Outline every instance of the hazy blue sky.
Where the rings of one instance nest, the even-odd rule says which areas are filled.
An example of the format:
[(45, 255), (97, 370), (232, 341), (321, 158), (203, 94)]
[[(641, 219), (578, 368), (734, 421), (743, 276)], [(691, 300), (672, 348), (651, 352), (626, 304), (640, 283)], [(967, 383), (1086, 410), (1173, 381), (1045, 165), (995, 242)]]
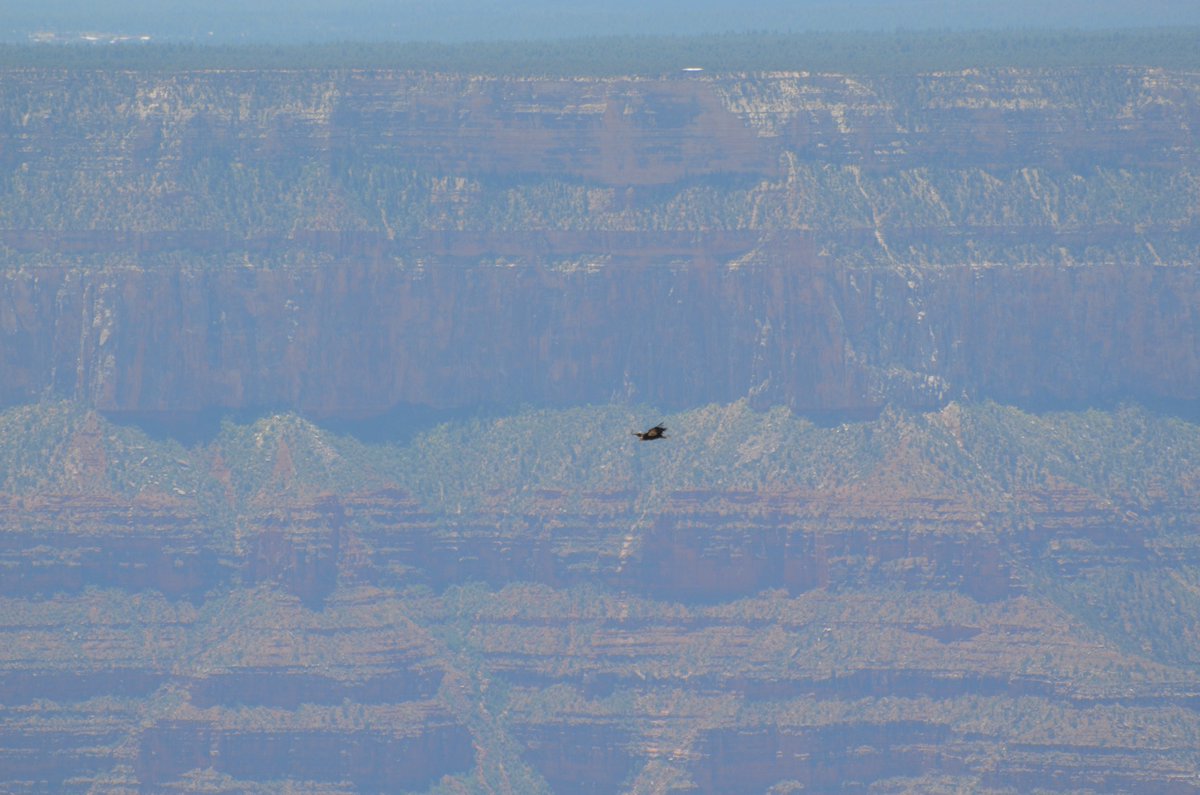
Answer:
[(86, 31), (189, 40), (286, 42), (349, 39), (439, 40), (516, 39), (637, 33), (672, 34), (757, 30), (791, 31), (864, 29), (873, 30), (946, 28), (1049, 27), (1107, 28), (1112, 27), (1200, 25), (1200, 2), (1193, 0), (912, 0), (607, 0), (598, 3), (562, 0), (214, 0), (42, 0), (38, 2), (7, 2), (0, 10), (0, 40), (21, 41), (42, 30), (71, 35)]

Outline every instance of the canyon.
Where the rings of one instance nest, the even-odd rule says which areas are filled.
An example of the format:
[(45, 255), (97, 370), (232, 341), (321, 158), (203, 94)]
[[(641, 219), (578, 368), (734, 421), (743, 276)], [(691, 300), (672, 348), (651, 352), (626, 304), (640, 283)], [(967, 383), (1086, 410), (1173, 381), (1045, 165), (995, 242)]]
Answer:
[(240, 791), (450, 791), (504, 781), (515, 791), (866, 791), (1082, 789), (1187, 792), (1195, 788), (1200, 691), (1196, 668), (1200, 426), (1138, 409), (1032, 414), (990, 403), (915, 414), (890, 409), (875, 420), (822, 428), (779, 407), (763, 413), (741, 401), (668, 416), (677, 438), (655, 447), (619, 436), (636, 415), (628, 406), (551, 410), (439, 426), (406, 444), (364, 443), (287, 414), (225, 427), (213, 442), (188, 448), (67, 403), (0, 414), (6, 438), (1, 686), (8, 784), (16, 789)]
[[(0, 787), (13, 792), (856, 792), (1200, 792), (1200, 221), (1200, 76), (1188, 70), (1119, 65), (1089, 68), (997, 68), (891, 75), (796, 71), (595, 76), (469, 74), (378, 69), (4, 69), (0, 76)], [(644, 444), (629, 434), (662, 420), (669, 438)]]

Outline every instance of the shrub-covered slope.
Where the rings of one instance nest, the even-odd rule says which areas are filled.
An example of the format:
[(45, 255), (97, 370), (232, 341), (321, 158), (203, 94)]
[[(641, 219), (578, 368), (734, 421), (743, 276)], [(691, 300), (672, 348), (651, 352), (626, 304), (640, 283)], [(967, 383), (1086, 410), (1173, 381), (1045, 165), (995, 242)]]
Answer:
[[(190, 446), (152, 437), (72, 404), (25, 406), (0, 414), (0, 533), (1, 729), (6, 786), (15, 790), (352, 791), (758, 792), (803, 786), (818, 791), (1188, 791), (1198, 772), (1200, 607), (1196, 541), (1200, 432), (1195, 424), (1138, 408), (1033, 414), (994, 404), (955, 403), (927, 414), (891, 409), (872, 421), (822, 426), (778, 408), (759, 413), (743, 402), (664, 414), (626, 405), (526, 411), (429, 427), (407, 442), (367, 444), (287, 414), (225, 425), (211, 439)], [(629, 432), (663, 420), (669, 439), (643, 444)]]

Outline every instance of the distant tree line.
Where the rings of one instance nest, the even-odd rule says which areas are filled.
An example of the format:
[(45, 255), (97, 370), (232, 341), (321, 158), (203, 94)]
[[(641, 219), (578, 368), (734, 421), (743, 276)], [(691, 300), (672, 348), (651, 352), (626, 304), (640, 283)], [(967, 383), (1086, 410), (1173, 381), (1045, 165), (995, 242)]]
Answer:
[(905, 74), (989, 67), (1049, 68), (1072, 67), (1151, 66), (1178, 69), (1200, 69), (1200, 27), (1098, 31), (1057, 30), (781, 33), (768, 32), (672, 37), (640, 36), (453, 44), (423, 43), (338, 43), (307, 45), (212, 45), (137, 43), (115, 44), (34, 44), (0, 45), (0, 68), (48, 68), (157, 71), (212, 69), (380, 68), (403, 70), (518, 75), (591, 76), (679, 74), (684, 67), (700, 67), (715, 72), (806, 71), (864, 74)]

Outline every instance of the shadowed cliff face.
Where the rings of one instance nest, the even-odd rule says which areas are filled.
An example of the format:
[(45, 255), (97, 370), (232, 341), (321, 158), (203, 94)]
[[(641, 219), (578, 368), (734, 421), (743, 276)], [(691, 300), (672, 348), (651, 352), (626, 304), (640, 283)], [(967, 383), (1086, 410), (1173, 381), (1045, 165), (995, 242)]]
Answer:
[(1200, 274), (1195, 268), (1109, 265), (947, 268), (923, 272), (870, 268), (839, 268), (799, 246), (774, 252), (775, 265), (734, 268), (701, 259), (677, 266), (634, 264), (563, 273), (533, 265), (508, 268), (462, 268), (448, 263), (404, 270), (382, 264), (296, 269), (29, 269), (7, 275), (0, 286), (0, 318), (6, 326), (0, 364), (9, 375), (0, 391), (7, 401), (25, 401), (47, 389), (113, 413), (168, 415), (279, 406), (330, 419), (379, 416), (404, 405), (453, 410), (481, 405), (571, 405), (629, 399), (679, 409), (751, 395), (757, 405), (786, 405), (800, 411), (868, 415), (887, 403), (925, 408), (962, 396), (1046, 405), (1194, 399), (1200, 386)]

